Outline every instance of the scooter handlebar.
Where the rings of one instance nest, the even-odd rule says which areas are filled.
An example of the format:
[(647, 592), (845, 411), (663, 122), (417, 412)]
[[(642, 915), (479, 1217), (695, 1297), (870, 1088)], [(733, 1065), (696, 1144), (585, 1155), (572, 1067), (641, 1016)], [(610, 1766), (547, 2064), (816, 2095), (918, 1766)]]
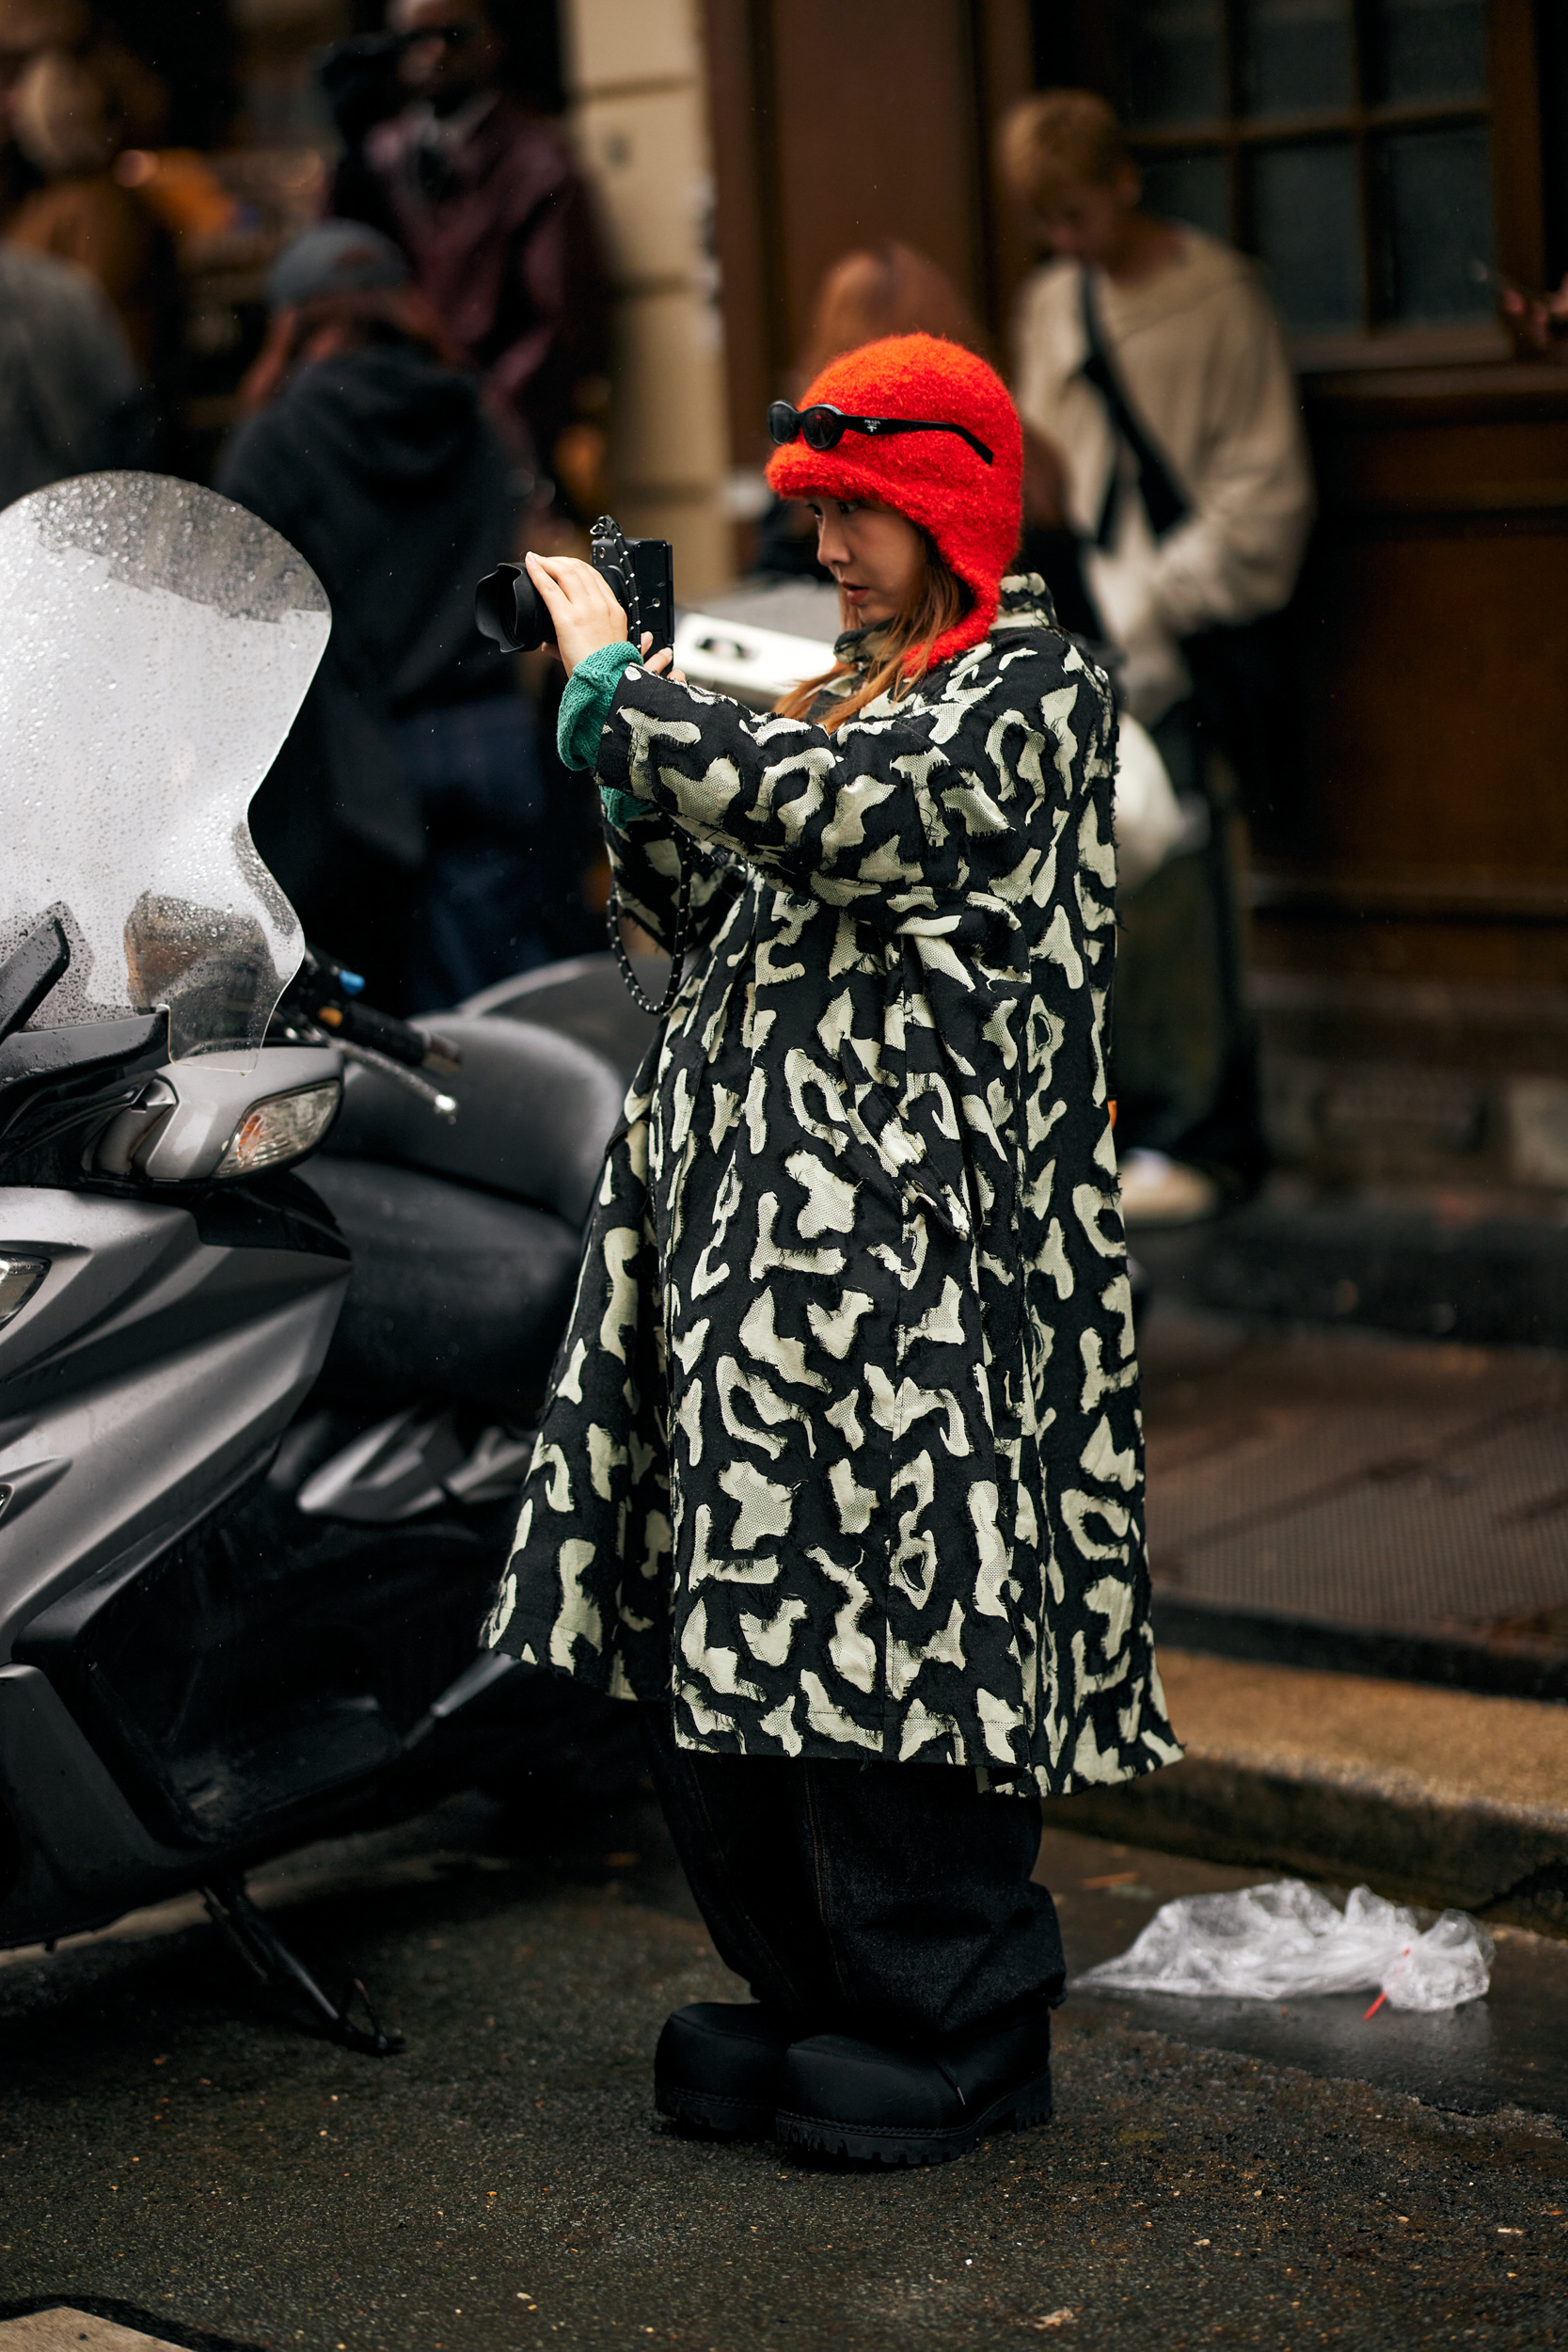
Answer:
[(285, 993), (282, 1009), (286, 1015), (300, 1016), (345, 1045), (357, 1046), (413, 1069), (434, 1068), (450, 1072), (461, 1065), (461, 1050), (451, 1041), (423, 1031), (362, 1001), (363, 979), (309, 946), (297, 975)]

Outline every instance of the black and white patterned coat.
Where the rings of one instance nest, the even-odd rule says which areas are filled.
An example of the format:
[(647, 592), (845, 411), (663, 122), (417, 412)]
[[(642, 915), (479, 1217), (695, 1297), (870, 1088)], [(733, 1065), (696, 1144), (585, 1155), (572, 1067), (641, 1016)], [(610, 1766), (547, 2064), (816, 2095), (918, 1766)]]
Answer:
[(1034, 578), (1009, 581), (991, 635), (894, 704), (881, 698), (833, 735), (627, 667), (599, 744), (598, 778), (663, 813), (610, 831), (623, 903), (668, 941), (680, 856), (696, 864), (692, 961), (610, 1144), (571, 1324), (553, 1375), (511, 1560), (486, 1631), (492, 1644), (618, 1694), (673, 1701), (680, 1741), (706, 1752), (959, 1762), (1031, 1794), (1132, 1777), (1175, 1757), (1149, 1635), (1136, 1365), (1101, 1043), (1115, 939), (1111, 814), (1116, 719), (1105, 681), (1061, 636)]

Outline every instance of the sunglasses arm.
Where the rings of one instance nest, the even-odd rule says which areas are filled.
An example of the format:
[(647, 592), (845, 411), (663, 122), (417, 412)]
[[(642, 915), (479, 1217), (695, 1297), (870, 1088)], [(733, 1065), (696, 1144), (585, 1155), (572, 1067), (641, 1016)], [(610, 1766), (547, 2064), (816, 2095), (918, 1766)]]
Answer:
[[(769, 435), (776, 446), (787, 446), (801, 437), (821, 454), (838, 446), (847, 432), (856, 432), (873, 437), (937, 431), (957, 434), (990, 467), (994, 461), (992, 453), (973, 432), (955, 421), (939, 420), (903, 420), (846, 415), (828, 404), (815, 404), (813, 408), (799, 411), (786, 402), (771, 403), (768, 416)], [(814, 414), (832, 418), (834, 428), (832, 438), (821, 444), (813, 441), (806, 429), (806, 419)]]
[(936, 431), (950, 433), (961, 437), (989, 467), (994, 462), (992, 452), (969, 429), (954, 421), (852, 419), (846, 421), (848, 429), (867, 431), (871, 437), (879, 437), (892, 434), (907, 434)]

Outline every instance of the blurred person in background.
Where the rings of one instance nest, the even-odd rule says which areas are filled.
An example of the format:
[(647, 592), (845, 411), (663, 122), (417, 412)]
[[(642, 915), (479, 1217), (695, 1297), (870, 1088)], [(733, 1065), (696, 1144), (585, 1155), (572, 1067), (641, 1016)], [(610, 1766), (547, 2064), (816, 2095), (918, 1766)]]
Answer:
[[(335, 181), (331, 210), (372, 224), (403, 246), (419, 284), (450, 332), (525, 425), (543, 461), (564, 485), (581, 520), (591, 520), (602, 499), (610, 365), (608, 279), (586, 189), (565, 137), (504, 87), (506, 15), (495, 0), (391, 0), (387, 24), (391, 42), (346, 44), (324, 68), (324, 82), (349, 146)], [(390, 99), (399, 102), (388, 119), (376, 119)]]
[(1516, 357), (1522, 359), (1553, 359), (1560, 364), (1568, 363), (1568, 272), (1555, 291), (1531, 292), (1505, 282), (1500, 302), (1501, 316), (1513, 339)]
[(0, 507), (55, 481), (89, 471), (146, 464), (151, 447), (152, 421), (149, 396), (118, 317), (97, 281), (76, 265), (0, 244)]
[(164, 134), (169, 96), (159, 75), (131, 51), (119, 35), (86, 0), (0, 0), (0, 223), (41, 184), (41, 175), (17, 146), (11, 125), (11, 98), (24, 73), (40, 54), (49, 50), (87, 61), (110, 90), (129, 144), (154, 145)]
[(135, 135), (145, 136), (154, 108), (144, 69), (127, 74), (120, 43), (97, 41), (79, 53), (60, 46), (40, 49), (17, 77), (9, 92), (9, 124), (14, 143), (39, 182), (5, 221), (5, 238), (18, 246), (77, 263), (97, 278), (118, 312), (138, 366), (156, 386), (168, 382), (179, 364), (182, 301), (174, 246), (166, 227), (137, 193), (116, 176), (115, 164)]
[(41, 177), (18, 147), (11, 121), (15, 87), (35, 56), (45, 48), (69, 46), (86, 34), (89, 15), (82, 0), (0, 0), (0, 227), (41, 183)]
[(1233, 866), (1242, 800), (1266, 805), (1279, 688), (1263, 619), (1284, 607), (1294, 585), (1313, 509), (1312, 484), (1295, 386), (1280, 327), (1248, 261), (1197, 230), (1144, 210), (1139, 175), (1110, 105), (1088, 91), (1056, 90), (1020, 102), (1000, 127), (1003, 172), (1053, 259), (1024, 285), (1018, 312), (1015, 393), (1037, 448), (1032, 519), (1053, 548), (1058, 604), (1084, 597), (1101, 637), (1120, 655), (1118, 689), (1128, 709), (1149, 728), (1192, 819), (1193, 845), (1120, 902), (1125, 933), (1117, 971), (1116, 1050), (1124, 1203), (1132, 1221), (1179, 1221), (1251, 1192), (1267, 1170), (1254, 1034), (1243, 998), (1242, 933)]
[[(985, 331), (950, 277), (926, 253), (889, 239), (875, 247), (849, 251), (832, 264), (820, 281), (805, 343), (785, 389), (792, 400), (836, 357), (891, 335), (926, 332), (960, 344), (982, 357), (990, 357)], [(776, 579), (805, 578), (828, 583), (832, 576), (817, 560), (817, 524), (804, 501), (772, 499), (759, 520), (754, 573)]]
[(358, 223), (328, 222), (300, 237), (274, 266), (269, 337), (243, 389), (249, 414), (226, 449), (214, 485), (286, 536), (318, 573), (332, 603), (333, 627), (326, 656), (288, 742), (252, 806), (251, 832), (314, 943), (365, 975), (374, 1000), (399, 1012), (436, 1009), (546, 958), (536, 851), (544, 807), (535, 722), (510, 659), (475, 630), (473, 583), (516, 549), (535, 485), (530, 457), (508, 418), (490, 415), (482, 386), (388, 239)]

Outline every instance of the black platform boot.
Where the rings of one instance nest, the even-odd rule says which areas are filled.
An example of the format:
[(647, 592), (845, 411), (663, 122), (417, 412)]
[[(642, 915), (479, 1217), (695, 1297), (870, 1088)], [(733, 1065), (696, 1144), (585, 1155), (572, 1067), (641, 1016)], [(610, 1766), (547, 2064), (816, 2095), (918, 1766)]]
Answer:
[(899, 2050), (850, 2036), (828, 2034), (797, 2041), (789, 2047), (779, 2074), (776, 2136), (785, 2147), (859, 2162), (903, 2165), (942, 2162), (965, 2153), (988, 2134), (1047, 2122), (1053, 2115), (1049, 2010), (1040, 2008), (1018, 2022), (932, 2041), (915, 2050)]
[(772, 2137), (781, 2066), (795, 2030), (774, 2011), (759, 2005), (698, 2003), (673, 2013), (663, 2027), (656, 2057), (655, 2084), (656, 2108), (687, 2131), (724, 2137), (765, 2138)]

